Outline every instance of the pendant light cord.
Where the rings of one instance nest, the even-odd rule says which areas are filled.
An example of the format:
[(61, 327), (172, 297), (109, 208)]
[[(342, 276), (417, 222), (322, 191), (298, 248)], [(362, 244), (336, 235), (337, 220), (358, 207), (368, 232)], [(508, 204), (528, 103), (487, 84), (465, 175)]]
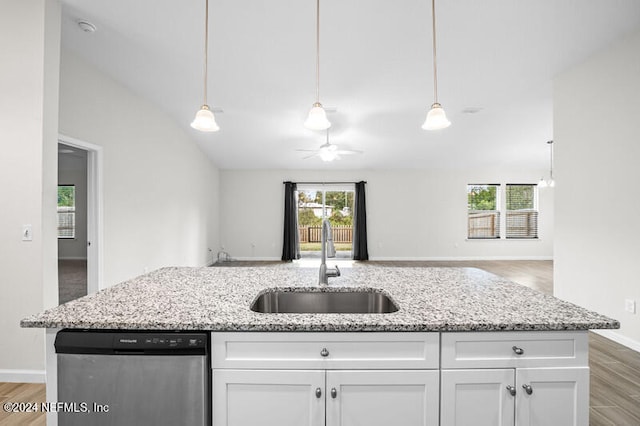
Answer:
[(435, 0), (432, 0), (432, 31), (433, 53), (433, 61), (434, 83), (434, 95), (435, 103), (438, 103), (437, 80), (437, 66), (436, 43), (436, 28), (435, 5)]
[(316, 0), (316, 102), (319, 103), (319, 90), (320, 68), (320, 64), (319, 66), (320, 60), (320, 28), (319, 30), (320, 22), (320, 0)]
[(205, 32), (204, 55), (204, 60), (205, 58), (204, 65), (204, 101), (203, 105), (207, 105), (207, 84), (208, 62), (208, 28), (209, 6), (209, 0), (206, 0), (205, 13)]
[(553, 180), (553, 140), (551, 140), (547, 142), (549, 144), (550, 148), (550, 180)]

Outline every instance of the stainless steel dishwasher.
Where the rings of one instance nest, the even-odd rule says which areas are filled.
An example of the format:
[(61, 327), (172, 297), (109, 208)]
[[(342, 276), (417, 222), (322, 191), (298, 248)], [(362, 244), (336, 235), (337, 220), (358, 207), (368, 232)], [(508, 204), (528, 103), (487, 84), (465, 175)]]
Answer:
[(209, 338), (208, 333), (168, 332), (138, 332), (63, 330), (56, 335), (55, 346), (57, 355), (58, 381), (58, 421), (60, 426), (83, 425), (134, 425), (138, 426), (179, 425), (209, 425), (211, 416), (210, 409), (210, 363), (208, 347)]

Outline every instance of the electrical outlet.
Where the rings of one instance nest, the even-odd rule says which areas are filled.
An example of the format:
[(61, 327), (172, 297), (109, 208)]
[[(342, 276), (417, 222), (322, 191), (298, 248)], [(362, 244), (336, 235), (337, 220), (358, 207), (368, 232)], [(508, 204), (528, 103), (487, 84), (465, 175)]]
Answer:
[(625, 299), (625, 311), (626, 311), (632, 314), (636, 314), (636, 304), (635, 300), (631, 299)]

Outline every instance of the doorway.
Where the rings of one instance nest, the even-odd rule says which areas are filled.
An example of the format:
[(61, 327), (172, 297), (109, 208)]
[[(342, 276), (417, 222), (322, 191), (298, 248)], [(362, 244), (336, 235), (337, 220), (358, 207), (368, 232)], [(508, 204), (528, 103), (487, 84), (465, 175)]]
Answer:
[(101, 157), (101, 148), (97, 146), (60, 135), (58, 143), (58, 204), (57, 208), (58, 224), (58, 287), (59, 305), (102, 289), (101, 234), (101, 187), (100, 183)]
[(353, 237), (353, 218), (355, 190), (353, 184), (339, 185), (328, 185), (319, 186), (298, 184), (298, 225), (300, 240), (300, 254), (302, 259), (320, 258), (321, 248), (321, 241), (322, 219), (327, 218), (332, 227), (333, 239), (336, 250), (336, 259), (352, 259)]

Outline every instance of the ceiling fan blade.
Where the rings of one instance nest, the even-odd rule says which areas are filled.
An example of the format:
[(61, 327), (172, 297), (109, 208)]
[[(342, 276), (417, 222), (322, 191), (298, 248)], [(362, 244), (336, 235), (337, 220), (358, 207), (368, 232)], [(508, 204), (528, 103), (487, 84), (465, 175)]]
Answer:
[(359, 154), (363, 154), (363, 151), (355, 150), (341, 150), (337, 151), (337, 154), (346, 155)]
[(314, 154), (307, 156), (306, 156), (302, 158), (303, 160), (312, 158), (318, 156), (319, 154), (320, 153), (316, 152)]
[(306, 149), (305, 149), (296, 149), (297, 152), (316, 152), (317, 154), (318, 150)]

